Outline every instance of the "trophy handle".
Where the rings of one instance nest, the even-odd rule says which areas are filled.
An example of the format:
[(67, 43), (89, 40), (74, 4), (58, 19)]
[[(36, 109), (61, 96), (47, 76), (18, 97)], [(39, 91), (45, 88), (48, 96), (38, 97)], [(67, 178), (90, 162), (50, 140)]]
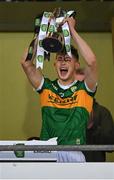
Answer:
[(55, 8), (53, 12), (54, 17), (56, 18), (60, 16), (61, 11), (61, 7), (57, 8)]

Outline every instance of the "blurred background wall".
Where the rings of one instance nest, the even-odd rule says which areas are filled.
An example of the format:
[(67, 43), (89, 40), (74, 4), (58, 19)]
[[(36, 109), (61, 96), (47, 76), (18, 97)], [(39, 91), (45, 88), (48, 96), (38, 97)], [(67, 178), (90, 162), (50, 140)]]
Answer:
[[(32, 136), (39, 136), (41, 127), (41, 116), (39, 98), (38, 94), (35, 92), (29, 83), (21, 67), (20, 63), (25, 49), (29, 44), (33, 36), (33, 32), (22, 32), (4, 31), (0, 33), (0, 140), (25, 140)], [(96, 32), (83, 32), (79, 31), (80, 35), (86, 40), (91, 47), (95, 53), (97, 58), (99, 70), (99, 75), (98, 90), (96, 96), (97, 100), (103, 105), (107, 107), (111, 112), (114, 118), (114, 68), (113, 59), (112, 36), (112, 31)], [(49, 62), (45, 61), (44, 70), (45, 75), (53, 79), (56, 77), (53, 66), (54, 56), (51, 56), (51, 61)], [(108, 153), (107, 160), (114, 161), (114, 153)], [(81, 61), (83, 61), (81, 57)]]

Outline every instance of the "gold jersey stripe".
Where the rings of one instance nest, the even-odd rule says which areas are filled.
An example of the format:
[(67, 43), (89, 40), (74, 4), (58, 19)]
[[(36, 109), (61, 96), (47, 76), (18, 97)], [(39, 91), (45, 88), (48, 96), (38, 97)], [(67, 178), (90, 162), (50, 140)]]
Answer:
[(62, 98), (58, 95), (54, 93), (50, 90), (48, 89), (44, 89), (42, 93), (40, 94), (41, 102), (41, 107), (46, 107), (44, 106), (59, 108), (66, 108), (70, 109), (71, 108), (78, 107), (87, 108), (85, 109), (89, 112), (91, 112), (92, 109), (93, 99), (90, 95), (89, 96), (85, 90), (79, 90), (73, 93), (72, 97)]

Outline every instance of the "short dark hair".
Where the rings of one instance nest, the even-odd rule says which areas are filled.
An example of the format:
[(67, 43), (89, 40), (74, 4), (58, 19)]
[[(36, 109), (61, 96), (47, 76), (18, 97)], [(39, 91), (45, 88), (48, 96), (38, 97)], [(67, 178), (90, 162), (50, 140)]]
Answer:
[[(75, 57), (78, 62), (79, 60), (79, 56), (78, 51), (72, 44), (71, 46), (71, 54)], [(65, 46), (64, 46), (62, 50), (56, 54), (62, 53), (60, 54), (67, 54)]]
[(71, 46), (71, 53), (79, 62), (79, 56), (78, 51), (72, 44)]

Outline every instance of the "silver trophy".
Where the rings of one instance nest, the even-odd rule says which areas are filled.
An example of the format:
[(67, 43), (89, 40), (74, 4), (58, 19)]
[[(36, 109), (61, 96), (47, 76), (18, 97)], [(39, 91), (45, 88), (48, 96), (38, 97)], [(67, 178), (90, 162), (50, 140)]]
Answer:
[[(51, 18), (54, 18), (56, 22), (55, 26), (56, 30), (56, 32), (55, 30), (54, 32), (52, 27), (52, 31), (51, 31), (47, 34), (46, 38), (43, 39), (42, 44), (43, 47), (46, 51), (54, 53), (59, 52), (63, 49), (64, 45), (64, 38), (62, 30), (62, 28), (61, 28), (63, 24), (66, 17), (68, 17), (67, 11), (64, 10), (60, 8), (56, 8), (53, 12), (53, 17)], [(69, 13), (69, 17), (71, 16), (75, 17), (76, 12), (72, 11), (68, 11), (71, 13)]]

